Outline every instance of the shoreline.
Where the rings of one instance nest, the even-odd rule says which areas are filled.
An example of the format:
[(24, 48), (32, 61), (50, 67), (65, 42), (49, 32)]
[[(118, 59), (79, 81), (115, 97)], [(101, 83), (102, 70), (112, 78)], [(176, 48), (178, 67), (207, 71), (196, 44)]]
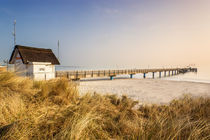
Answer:
[[(204, 80), (192, 80), (194, 79), (190, 80), (192, 79), (187, 80), (185, 79), (186, 80), (176, 79), (171, 78), (173, 79), (168, 78), (170, 77), (156, 78), (155, 79), (148, 77), (150, 78), (146, 78), (146, 79), (153, 80), (161, 80), (170, 81), (183, 82), (187, 82), (198, 83), (202, 84), (202, 83), (206, 84), (210, 84), (210, 81)], [(99, 81), (110, 81), (110, 79), (106, 77), (104, 78), (89, 78), (81, 79), (80, 82), (84, 82)], [(114, 80), (128, 80), (131, 78), (127, 77), (116, 77), (118, 78), (114, 78)], [(146, 80), (142, 78), (132, 78), (131, 81), (132, 79), (141, 80)]]

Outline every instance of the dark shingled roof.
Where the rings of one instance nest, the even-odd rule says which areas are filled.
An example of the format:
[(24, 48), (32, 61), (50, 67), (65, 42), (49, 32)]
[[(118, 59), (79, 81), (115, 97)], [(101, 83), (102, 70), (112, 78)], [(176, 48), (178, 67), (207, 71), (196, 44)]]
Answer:
[(29, 62), (50, 62), (55, 65), (59, 65), (60, 64), (58, 60), (54, 54), (51, 49), (38, 48), (30, 47), (26, 46), (16, 45), (14, 49), (10, 58), (9, 64), (14, 64), (14, 62), (12, 62), (13, 55), (15, 54), (15, 50), (17, 49), (19, 53), (24, 64), (27, 64)]

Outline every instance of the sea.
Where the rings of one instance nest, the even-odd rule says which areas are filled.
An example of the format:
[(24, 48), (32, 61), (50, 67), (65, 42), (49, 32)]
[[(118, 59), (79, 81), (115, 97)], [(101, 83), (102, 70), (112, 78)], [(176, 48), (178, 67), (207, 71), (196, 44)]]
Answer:
[[(183, 74), (176, 75), (168, 77), (163, 77), (163, 73), (161, 79), (164, 80), (184, 81), (198, 82), (203, 83), (210, 83), (210, 66), (201, 66), (196, 68), (198, 68), (198, 71), (196, 72), (190, 72)], [(92, 70), (106, 70), (123, 69), (128, 69), (128, 67), (97, 67), (79, 66), (56, 66), (56, 70), (59, 71), (75, 71)], [(143, 74), (137, 74), (132, 77), (138, 79), (143, 79)], [(125, 78), (129, 78), (129, 75), (120, 75), (114, 78), (118, 78), (120, 79)], [(145, 77), (151, 79), (152, 77), (152, 73), (148, 73)], [(129, 69), (145, 69), (143, 68), (129, 67)], [(155, 76), (155, 78), (159, 78), (159, 73), (156, 73)], [(108, 76), (107, 79), (109, 79)], [(98, 79), (100, 78), (95, 78)]]

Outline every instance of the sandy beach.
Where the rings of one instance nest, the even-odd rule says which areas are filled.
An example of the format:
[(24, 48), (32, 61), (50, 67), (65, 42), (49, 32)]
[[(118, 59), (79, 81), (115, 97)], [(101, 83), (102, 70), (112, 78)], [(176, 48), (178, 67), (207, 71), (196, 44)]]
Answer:
[(102, 94), (115, 94), (119, 96), (123, 95), (127, 95), (127, 96), (144, 104), (145, 103), (149, 104), (152, 103), (163, 104), (167, 103), (176, 98), (180, 97), (184, 94), (190, 94), (194, 96), (210, 96), (210, 84), (206, 83), (190, 82), (180, 81), (176, 81), (157, 79), (117, 79), (113, 80), (97, 80), (81, 81), (79, 85), (79, 90), (81, 94), (88, 93), (86, 92), (94, 93), (94, 92)]

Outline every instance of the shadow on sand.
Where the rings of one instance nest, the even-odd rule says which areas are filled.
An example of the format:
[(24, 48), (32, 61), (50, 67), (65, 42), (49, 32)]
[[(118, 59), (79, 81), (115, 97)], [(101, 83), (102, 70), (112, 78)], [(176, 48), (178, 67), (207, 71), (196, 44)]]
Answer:
[[(90, 78), (84, 79), (80, 79), (80, 82), (91, 81), (106, 81), (111, 79), (108, 77), (104, 78)], [(114, 77), (114, 81), (116, 79), (131, 79), (128, 77)]]

